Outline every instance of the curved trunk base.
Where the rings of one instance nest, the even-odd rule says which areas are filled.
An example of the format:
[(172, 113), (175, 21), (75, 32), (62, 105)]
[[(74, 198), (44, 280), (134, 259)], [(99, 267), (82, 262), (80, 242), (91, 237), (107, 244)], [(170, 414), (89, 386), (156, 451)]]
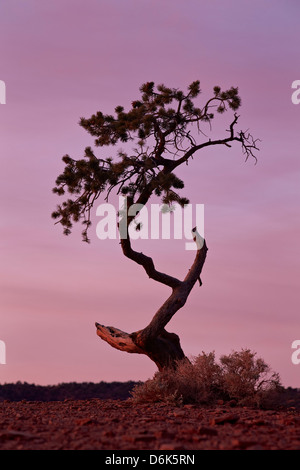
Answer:
[(153, 339), (149, 339), (142, 343), (139, 339), (139, 333), (132, 333), (133, 340), (144, 352), (151, 360), (155, 362), (159, 370), (160, 370), (166, 367), (176, 367), (177, 361), (185, 358), (185, 355), (181, 347), (179, 337), (174, 333), (167, 332), (164, 328), (161, 334), (154, 338)]
[(178, 335), (168, 332), (164, 329), (161, 334), (154, 338), (150, 338), (145, 341), (141, 341), (141, 333), (143, 330), (129, 334), (109, 325), (108, 327), (96, 323), (97, 334), (100, 338), (108, 343), (115, 348), (130, 353), (146, 354), (156, 364), (159, 370), (168, 367), (176, 367), (177, 361), (186, 358), (186, 357), (181, 347)]

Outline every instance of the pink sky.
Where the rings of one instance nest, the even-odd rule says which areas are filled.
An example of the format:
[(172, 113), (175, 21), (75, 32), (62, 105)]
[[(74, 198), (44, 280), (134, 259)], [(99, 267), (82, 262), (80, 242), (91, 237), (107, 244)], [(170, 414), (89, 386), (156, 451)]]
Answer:
[[(280, 374), (284, 385), (300, 387), (300, 365), (293, 365), (291, 343), (300, 337), (299, 305), (300, 295), (299, 141), (300, 107), (291, 103), (291, 83), (300, 78), (298, 45), (300, 38), (299, 23), (300, 7), (297, 1), (283, 1), (177, 0), (54, 0), (50, 2), (9, 0), (0, 4), (0, 80), (6, 81), (6, 105), (0, 105), (0, 228), (1, 232), (0, 307), (0, 339), (6, 343), (7, 365), (0, 365), (0, 383), (20, 381), (48, 384), (72, 381), (144, 380), (153, 375), (156, 366), (145, 356), (131, 355), (114, 350), (96, 336), (94, 321), (130, 332), (146, 326), (157, 309), (169, 294), (168, 288), (149, 280), (141, 268), (122, 256), (118, 241), (99, 241), (95, 233), (96, 223), (91, 228), (92, 244), (81, 242), (80, 227), (67, 238), (49, 216), (59, 200), (51, 191), (56, 177), (62, 169), (61, 157), (68, 152), (73, 158), (82, 158), (85, 145), (93, 145), (93, 139), (77, 124), (81, 116), (87, 117), (99, 110), (110, 114), (118, 104), (127, 107), (138, 95), (139, 85), (149, 80), (184, 89), (194, 80), (200, 79), (204, 100), (216, 84), (222, 87), (238, 86), (242, 99), (240, 125), (262, 140), (257, 165), (252, 160), (245, 163), (239, 147), (210, 149), (199, 153), (189, 166), (176, 173), (186, 181), (185, 194), (193, 204), (205, 204), (205, 235), (209, 251), (202, 278), (203, 287), (195, 287), (186, 305), (170, 322), (168, 329), (179, 334), (184, 351), (188, 356), (213, 351), (219, 356), (243, 348), (251, 348)], [(158, 268), (182, 279), (190, 265), (194, 253), (185, 251), (183, 241), (137, 242), (136, 247), (152, 255)], [(105, 150), (105, 156), (113, 156), (118, 148)], [(226, 114), (226, 127), (232, 116)], [(216, 131), (225, 129), (216, 123)]]

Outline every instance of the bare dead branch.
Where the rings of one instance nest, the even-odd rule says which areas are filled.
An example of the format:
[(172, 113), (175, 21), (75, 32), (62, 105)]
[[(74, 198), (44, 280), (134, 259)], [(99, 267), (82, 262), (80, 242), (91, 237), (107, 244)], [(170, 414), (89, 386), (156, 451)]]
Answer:
[(109, 344), (116, 349), (128, 352), (128, 353), (132, 353), (145, 354), (145, 352), (138, 347), (133, 341), (131, 335), (118, 329), (114, 327), (101, 325), (96, 322), (95, 324), (96, 328), (96, 332), (98, 336)]

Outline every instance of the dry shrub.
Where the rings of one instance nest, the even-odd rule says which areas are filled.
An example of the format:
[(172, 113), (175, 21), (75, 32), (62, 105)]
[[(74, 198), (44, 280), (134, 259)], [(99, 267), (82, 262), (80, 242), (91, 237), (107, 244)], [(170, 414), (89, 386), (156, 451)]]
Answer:
[(229, 355), (220, 357), (220, 364), (216, 363), (214, 352), (207, 354), (203, 352), (190, 360), (179, 360), (175, 369), (168, 368), (156, 373), (153, 378), (135, 386), (131, 393), (133, 402), (159, 402), (170, 403), (178, 405), (183, 403), (210, 404), (219, 399), (226, 401), (233, 401), (237, 404), (262, 407), (270, 405), (280, 388), (280, 380), (277, 373), (273, 373), (268, 365), (261, 359), (255, 359), (256, 354), (247, 349), (238, 352), (234, 352)]
[(271, 370), (271, 368), (260, 358), (255, 358), (256, 354), (247, 349), (239, 352), (234, 352), (227, 356), (223, 355), (220, 359), (222, 366), (222, 375), (223, 389), (226, 395), (231, 399), (235, 399), (239, 404), (265, 406), (272, 403), (281, 387), (279, 375)]

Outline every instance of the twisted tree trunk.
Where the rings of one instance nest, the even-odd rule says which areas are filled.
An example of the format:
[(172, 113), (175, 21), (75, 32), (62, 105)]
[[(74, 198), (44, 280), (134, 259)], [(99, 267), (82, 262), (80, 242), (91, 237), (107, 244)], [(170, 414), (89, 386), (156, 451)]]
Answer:
[(168, 323), (176, 312), (183, 307), (193, 287), (198, 280), (200, 285), (202, 285), (200, 276), (206, 257), (207, 251), (207, 247), (205, 242), (194, 227), (193, 232), (197, 248), (196, 257), (192, 265), (183, 282), (167, 274), (158, 272), (155, 267), (152, 259), (142, 253), (135, 252), (132, 248), (129, 237), (122, 239), (121, 244), (124, 255), (143, 266), (149, 277), (172, 288), (172, 293), (164, 303), (158, 310), (149, 324), (143, 329), (129, 334), (111, 326), (107, 327), (96, 323), (97, 335), (112, 346), (117, 349), (131, 353), (145, 354), (153, 361), (155, 362), (159, 370), (166, 367), (174, 367), (177, 361), (185, 358), (185, 355), (181, 347), (178, 335), (168, 332), (165, 328)]
[[(100, 195), (106, 193), (106, 201), (112, 190), (117, 188), (117, 194), (128, 194), (129, 210), (146, 205), (152, 195), (159, 195), (164, 203), (178, 202), (183, 206), (187, 198), (181, 197), (176, 191), (183, 188), (184, 184), (172, 171), (187, 163), (199, 151), (211, 146), (231, 147), (232, 143), (239, 142), (246, 159), (252, 157), (256, 160), (257, 140), (247, 131), (236, 132), (236, 127), (239, 117), (236, 112), (227, 132), (229, 136), (217, 139), (209, 139), (198, 144), (192, 134), (190, 126), (194, 123), (197, 127), (199, 134), (205, 135), (199, 127), (202, 122), (212, 123), (215, 107), (217, 113), (222, 113), (228, 108), (235, 111), (240, 107), (241, 101), (236, 86), (224, 91), (218, 86), (214, 88), (214, 94), (201, 109), (192, 102), (200, 94), (200, 81), (196, 80), (189, 85), (187, 94), (180, 90), (159, 85), (154, 92), (154, 82), (148, 82), (139, 87), (142, 93), (141, 100), (132, 101), (132, 108), (127, 114), (122, 106), (115, 107), (116, 117), (98, 112), (89, 119), (81, 118), (80, 123), (91, 135), (96, 137), (95, 144), (100, 147), (137, 139), (133, 156), (123, 152), (119, 152), (120, 161), (113, 163), (111, 158), (101, 159), (96, 157), (90, 147), (85, 148), (85, 160), (74, 160), (68, 154), (62, 158), (66, 165), (64, 172), (57, 178), (54, 192), (61, 195), (67, 191), (77, 197), (65, 201), (52, 215), (64, 228), (64, 233), (68, 235), (74, 221), (82, 219), (86, 227), (82, 232), (84, 241), (88, 241), (87, 230), (90, 225), (91, 209)], [(183, 281), (156, 270), (151, 258), (132, 249), (128, 231), (129, 226), (141, 209), (133, 215), (122, 209), (119, 225), (122, 251), (125, 256), (142, 266), (150, 278), (171, 288), (172, 293), (158, 310), (149, 324), (143, 329), (129, 334), (112, 327), (107, 327), (96, 323), (98, 336), (119, 350), (146, 355), (157, 364), (159, 369), (175, 365), (177, 360), (185, 357), (176, 334), (167, 332), (165, 328), (173, 316), (185, 303), (193, 287), (198, 279), (201, 286), (200, 275), (206, 258), (207, 246), (195, 228), (193, 231), (197, 249), (195, 260)], [(166, 108), (171, 102), (175, 103), (175, 108)], [(164, 158), (170, 154), (173, 158)]]

